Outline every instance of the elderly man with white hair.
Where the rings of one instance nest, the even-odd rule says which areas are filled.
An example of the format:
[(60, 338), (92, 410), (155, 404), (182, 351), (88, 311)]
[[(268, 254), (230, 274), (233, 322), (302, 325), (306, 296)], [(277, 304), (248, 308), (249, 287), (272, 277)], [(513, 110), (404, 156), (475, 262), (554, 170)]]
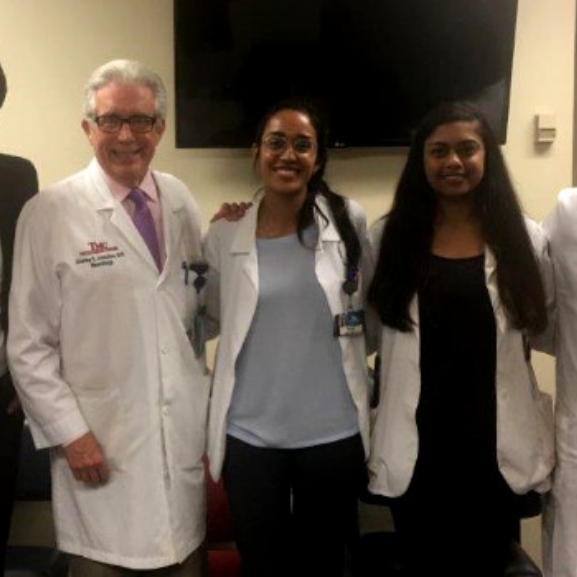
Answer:
[(116, 60), (97, 68), (88, 80), (82, 126), (96, 155), (87, 168), (41, 192), (26, 204), (18, 223), (10, 311), (9, 360), (36, 447), (51, 447), (54, 514), (59, 548), (71, 554), (72, 577), (145, 574), (196, 577), (203, 574), (202, 546), (205, 536), (205, 509), (203, 456), (209, 385), (202, 346), (194, 347), (202, 336), (195, 333), (203, 288), (196, 281), (194, 264), (201, 258), (201, 227), (197, 206), (187, 187), (173, 176), (149, 168), (165, 129), (166, 91), (160, 76), (136, 61)]

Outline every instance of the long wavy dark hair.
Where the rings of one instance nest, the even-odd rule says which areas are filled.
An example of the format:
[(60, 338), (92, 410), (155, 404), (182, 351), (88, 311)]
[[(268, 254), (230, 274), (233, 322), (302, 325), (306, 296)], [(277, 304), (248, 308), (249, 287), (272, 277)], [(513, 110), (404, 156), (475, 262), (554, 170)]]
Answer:
[(484, 143), (485, 153), (484, 177), (473, 192), (475, 202), (474, 209), (481, 223), (485, 241), (495, 255), (497, 266), (497, 282), (499, 294), (511, 324), (517, 329), (538, 333), (545, 329), (547, 318), (544, 290), (538, 264), (526, 227), (520, 204), (511, 182), (500, 148), (484, 116), (471, 104), (464, 102), (454, 102), (441, 105), (426, 115), (416, 130), (406, 163), (397, 186), (392, 207), (385, 220), (375, 274), (367, 298), (377, 311), (383, 324), (404, 332), (411, 331), (414, 323), (409, 314), (409, 305), (423, 280), (432, 244), (437, 205), (436, 194), (427, 180), (424, 167), (424, 142), (437, 127), (444, 124), (463, 121), (475, 123), (477, 133)]
[(303, 237), (303, 231), (314, 222), (314, 214), (317, 210), (326, 221), (328, 219), (316, 203), (317, 195), (322, 195), (326, 200), (340, 236), (345, 245), (348, 267), (357, 267), (360, 259), (361, 245), (357, 232), (350, 218), (347, 208), (345, 198), (331, 189), (325, 179), (325, 172), (328, 159), (327, 128), (324, 120), (310, 101), (299, 98), (291, 98), (279, 102), (271, 107), (265, 114), (257, 125), (254, 141), (258, 151), (255, 160), (255, 165), (258, 160), (263, 136), (267, 125), (273, 116), (284, 110), (291, 110), (304, 114), (309, 120), (316, 133), (317, 145), (317, 161), (316, 170), (307, 184), (307, 195), (298, 215), (297, 226), (297, 232), (300, 242), (304, 244)]

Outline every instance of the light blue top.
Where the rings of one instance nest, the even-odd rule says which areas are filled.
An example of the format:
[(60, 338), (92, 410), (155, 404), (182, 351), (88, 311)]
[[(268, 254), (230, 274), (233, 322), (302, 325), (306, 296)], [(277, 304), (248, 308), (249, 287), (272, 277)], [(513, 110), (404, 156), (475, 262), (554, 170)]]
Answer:
[[(318, 445), (350, 437), (359, 432), (357, 412), (347, 385), (338, 339), (333, 336), (333, 318), (324, 292), (315, 275), (315, 250), (301, 245), (296, 234), (274, 239), (257, 239), (259, 279), (259, 299), (251, 326), (236, 364), (236, 381), (228, 417), (228, 434), (255, 446), (281, 448), (297, 448)], [(315, 246), (312, 237), (314, 233), (311, 228), (305, 234), (306, 246)]]

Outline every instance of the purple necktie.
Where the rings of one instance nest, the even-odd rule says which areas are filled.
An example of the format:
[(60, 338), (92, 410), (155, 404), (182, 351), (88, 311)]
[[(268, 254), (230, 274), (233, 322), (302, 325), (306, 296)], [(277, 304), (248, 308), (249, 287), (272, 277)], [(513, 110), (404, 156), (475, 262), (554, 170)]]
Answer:
[(135, 212), (133, 216), (133, 221), (149, 249), (155, 261), (159, 271), (161, 271), (161, 261), (158, 240), (153, 218), (150, 210), (147, 204), (145, 195), (140, 189), (136, 188), (131, 190), (127, 197), (133, 201), (135, 205)]

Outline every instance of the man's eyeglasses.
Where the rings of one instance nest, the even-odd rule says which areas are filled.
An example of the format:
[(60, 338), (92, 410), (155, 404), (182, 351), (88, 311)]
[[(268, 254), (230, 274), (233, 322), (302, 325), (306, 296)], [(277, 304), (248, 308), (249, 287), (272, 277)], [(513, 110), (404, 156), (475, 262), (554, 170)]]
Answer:
[(291, 140), (285, 136), (280, 134), (271, 134), (262, 140), (263, 145), (272, 153), (280, 154), (285, 152), (290, 145), (296, 154), (306, 154), (313, 150), (315, 146), (315, 142), (311, 138), (305, 137), (297, 137)]
[(92, 118), (100, 130), (107, 133), (118, 133), (122, 128), (123, 124), (127, 123), (131, 131), (136, 134), (142, 134), (150, 132), (155, 125), (157, 118), (152, 116), (140, 115), (135, 115), (127, 117), (122, 117), (115, 115), (99, 115)]

